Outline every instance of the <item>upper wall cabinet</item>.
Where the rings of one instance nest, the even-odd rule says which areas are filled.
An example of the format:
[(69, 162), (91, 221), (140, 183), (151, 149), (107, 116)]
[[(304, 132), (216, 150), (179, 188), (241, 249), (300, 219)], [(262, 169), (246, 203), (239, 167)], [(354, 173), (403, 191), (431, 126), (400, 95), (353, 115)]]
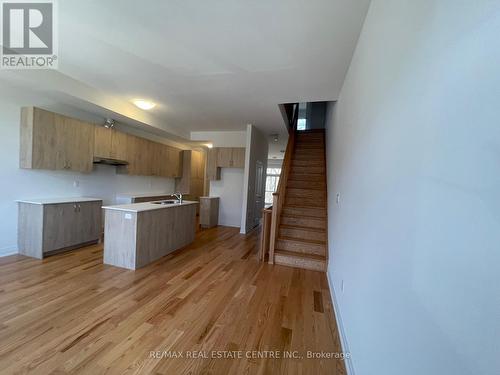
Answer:
[(21, 130), (20, 167), (32, 169), (72, 170), (82, 172), (92, 172), (94, 158), (111, 159), (127, 161), (128, 165), (118, 167), (116, 172), (134, 175), (169, 177), (173, 178), (182, 176), (182, 163), (179, 149), (115, 130), (98, 126), (34, 107), (26, 107), (21, 109)]
[(95, 127), (94, 152), (94, 156), (107, 159), (127, 160), (127, 134), (116, 130), (98, 126)]
[(173, 178), (181, 176), (181, 160), (180, 156), (181, 150), (176, 148), (131, 135), (127, 135), (126, 148), (128, 165), (124, 166), (118, 167), (118, 173), (134, 175), (169, 177)]
[(244, 168), (245, 156), (245, 148), (230, 148), (220, 147), (216, 149), (217, 151), (217, 166), (225, 168)]
[(244, 168), (245, 164), (245, 148), (232, 148), (220, 147), (210, 149), (208, 153), (207, 170), (207, 178), (210, 180), (220, 180), (220, 168)]
[(83, 172), (89, 172), (93, 169), (94, 125), (34, 107), (25, 107), (21, 109), (20, 160), (20, 168), (35, 169), (69, 170)]

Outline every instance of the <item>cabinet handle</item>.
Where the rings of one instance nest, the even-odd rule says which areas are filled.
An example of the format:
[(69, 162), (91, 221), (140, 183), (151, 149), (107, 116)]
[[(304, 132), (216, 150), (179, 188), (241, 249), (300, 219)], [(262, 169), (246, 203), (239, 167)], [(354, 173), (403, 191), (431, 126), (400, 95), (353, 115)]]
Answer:
[(75, 203), (73, 206), (74, 208), (75, 213), (77, 210), (77, 206)]
[(81, 206), (82, 205), (78, 204), (78, 212), (82, 211), (81, 210)]

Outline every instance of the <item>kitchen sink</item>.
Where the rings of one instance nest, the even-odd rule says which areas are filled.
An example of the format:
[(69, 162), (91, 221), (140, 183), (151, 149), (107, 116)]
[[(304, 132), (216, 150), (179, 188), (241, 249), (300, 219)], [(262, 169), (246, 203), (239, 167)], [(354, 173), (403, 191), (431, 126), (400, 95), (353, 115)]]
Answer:
[(151, 202), (152, 204), (167, 205), (173, 204), (177, 204), (180, 202), (177, 200), (163, 200), (161, 201), (157, 201)]

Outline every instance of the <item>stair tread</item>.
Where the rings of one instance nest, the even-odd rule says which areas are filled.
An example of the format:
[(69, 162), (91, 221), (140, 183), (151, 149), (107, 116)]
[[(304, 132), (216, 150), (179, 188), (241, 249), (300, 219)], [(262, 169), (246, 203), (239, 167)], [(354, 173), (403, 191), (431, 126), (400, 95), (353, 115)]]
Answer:
[(278, 236), (278, 241), (289, 241), (302, 243), (318, 245), (326, 245), (326, 241), (322, 240), (304, 239), (294, 237), (282, 236)]
[(309, 231), (313, 232), (324, 233), (327, 231), (325, 229), (321, 228), (308, 227), (299, 225), (284, 224), (280, 224), (280, 230), (281, 228), (288, 229), (296, 229)]
[(290, 251), (278, 249), (275, 249), (275, 255), (280, 255), (303, 259), (308, 259), (320, 261), (326, 261), (326, 256), (319, 255), (315, 254), (305, 253), (301, 253)]

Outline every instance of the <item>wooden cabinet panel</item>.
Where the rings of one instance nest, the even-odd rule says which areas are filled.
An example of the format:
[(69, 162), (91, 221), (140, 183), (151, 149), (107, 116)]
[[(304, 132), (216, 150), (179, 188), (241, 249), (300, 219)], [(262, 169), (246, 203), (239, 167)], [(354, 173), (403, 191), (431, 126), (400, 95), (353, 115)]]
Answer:
[(43, 232), (43, 252), (46, 252), (72, 246), (78, 243), (77, 236), (78, 236), (77, 207), (77, 203), (65, 203), (63, 204), (58, 204), (48, 205), (44, 207)]
[(162, 150), (161, 145), (155, 142), (148, 141), (147, 150), (148, 155), (147, 156), (149, 160), (149, 164), (150, 164), (148, 168), (152, 176), (161, 176), (162, 171), (164, 171), (164, 164), (162, 158)]
[(232, 148), (232, 167), (235, 168), (244, 168), (245, 166), (245, 148)]
[(181, 178), (176, 179), (176, 191), (190, 196), (190, 199), (197, 200), (204, 192), (205, 159), (203, 152), (191, 150), (184, 150), (182, 153), (182, 161), (183, 169)]
[(151, 175), (152, 171), (150, 149), (150, 141), (143, 138), (138, 137), (131, 135), (127, 135), (127, 146), (128, 160), (129, 164), (126, 169), (127, 169), (128, 174), (135, 175)]
[(232, 167), (232, 148), (222, 147), (218, 148), (217, 149), (217, 166), (219, 167), (223, 167), (228, 168)]
[(119, 160), (127, 160), (127, 134), (116, 130), (112, 129), (111, 146), (111, 158)]
[(63, 121), (66, 137), (63, 141), (66, 159), (68, 165), (68, 169), (81, 172), (91, 172), (93, 168), (93, 157), (94, 135), (94, 125), (81, 121), (65, 117)]
[(57, 160), (58, 153), (57, 151), (58, 143), (55, 119), (55, 114), (38, 108), (30, 107), (26, 107), (21, 109), (21, 123), (20, 168), (47, 169), (57, 169)]
[(218, 157), (218, 150), (217, 148), (213, 148), (208, 150), (207, 159), (207, 168), (206, 172), (208, 181), (209, 180), (220, 180), (220, 169), (217, 165)]
[(26, 107), (21, 109), (21, 141), (20, 164), (21, 168), (44, 169), (61, 169), (88, 172), (92, 170), (94, 139), (94, 125), (34, 107)]
[(173, 147), (167, 146), (167, 177), (182, 177), (182, 164), (181, 155), (182, 151), (179, 149)]
[(98, 157), (107, 158), (111, 158), (112, 131), (112, 129), (109, 129), (102, 126), (96, 126), (94, 130), (94, 156)]
[(94, 156), (110, 159), (127, 160), (127, 154), (126, 150), (127, 146), (127, 134), (113, 129), (109, 129), (102, 126), (95, 126), (94, 133)]
[(77, 203), (77, 213), (76, 217), (77, 229), (75, 236), (75, 244), (84, 243), (92, 241), (99, 238), (101, 227), (101, 210), (102, 202), (97, 201), (95, 202), (83, 202)]
[(219, 197), (200, 197), (199, 203), (200, 209), (200, 225), (204, 228), (210, 228), (218, 225), (219, 209)]

